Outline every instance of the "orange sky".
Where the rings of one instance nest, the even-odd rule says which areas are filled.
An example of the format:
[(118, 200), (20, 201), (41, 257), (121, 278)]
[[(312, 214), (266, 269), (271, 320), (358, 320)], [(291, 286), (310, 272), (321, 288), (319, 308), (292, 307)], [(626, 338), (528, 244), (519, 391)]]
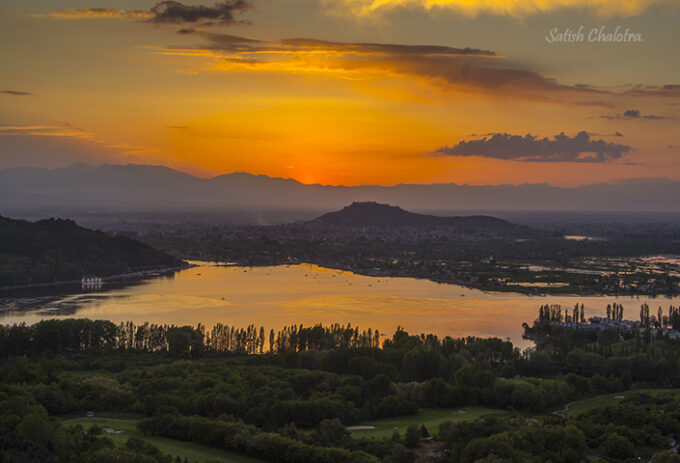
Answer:
[[(527, 2), (491, 0), (389, 0), (291, 1), (287, 6), (254, 0), (250, 8), (216, 10), (216, 17), (198, 19), (186, 13), (201, 2), (188, 2), (177, 16), (156, 16), (153, 1), (66, 1), (50, 2), (9, 0), (0, 7), (2, 73), (0, 83), (0, 168), (27, 165), (54, 167), (77, 161), (162, 164), (203, 176), (238, 171), (294, 178), (303, 182), (347, 185), (446, 182), (485, 184), (537, 182), (571, 185), (634, 177), (680, 177), (678, 121), (680, 105), (676, 52), (678, 9), (661, 0), (598, 1), (566, 0)], [(611, 29), (622, 24), (644, 37), (642, 43), (546, 43), (548, 31), (581, 25)], [(519, 149), (504, 138), (492, 145), (486, 142), (495, 134), (532, 135)], [(578, 146), (577, 133), (586, 131), (590, 139)], [(487, 139), (479, 144), (462, 146), (461, 142)], [(558, 143), (553, 137), (562, 132), (568, 139)]]

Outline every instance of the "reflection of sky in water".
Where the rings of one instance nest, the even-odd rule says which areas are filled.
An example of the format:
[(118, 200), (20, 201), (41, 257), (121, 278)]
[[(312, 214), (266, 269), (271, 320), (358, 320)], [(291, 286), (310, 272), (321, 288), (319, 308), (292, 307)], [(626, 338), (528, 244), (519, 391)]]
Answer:
[(253, 324), (276, 329), (292, 324), (335, 323), (350, 323), (361, 328), (375, 328), (390, 336), (399, 324), (412, 333), (431, 332), (439, 335), (462, 336), (468, 335), (510, 337), (513, 341), (525, 345), (521, 339), (521, 324), (535, 319), (540, 304), (558, 304), (571, 308), (577, 301), (585, 303), (587, 315), (603, 313), (607, 303), (615, 301), (624, 304), (624, 317), (636, 318), (641, 302), (648, 301), (652, 307), (662, 306), (667, 309), (669, 299), (558, 296), (554, 297), (533, 297), (516, 294), (488, 293), (456, 286), (409, 278), (368, 277), (306, 265), (250, 268), (215, 266), (206, 264), (179, 272), (172, 277), (153, 278), (132, 286), (106, 285), (103, 292), (30, 297), (0, 298), (0, 323), (32, 322), (45, 318), (81, 317), (107, 319), (117, 322), (126, 320), (195, 325), (199, 322), (209, 327), (218, 322), (241, 327)]

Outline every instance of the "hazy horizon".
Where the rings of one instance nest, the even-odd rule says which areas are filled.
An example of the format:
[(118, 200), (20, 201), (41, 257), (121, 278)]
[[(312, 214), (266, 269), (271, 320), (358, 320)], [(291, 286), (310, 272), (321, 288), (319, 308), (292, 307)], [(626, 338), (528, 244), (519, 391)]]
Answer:
[(657, 182), (667, 182), (680, 183), (680, 179), (676, 180), (668, 177), (632, 177), (621, 179), (612, 179), (608, 181), (597, 181), (567, 186), (548, 182), (494, 183), (474, 183), (446, 182), (425, 182), (421, 183), (415, 182), (375, 183), (356, 184), (306, 183), (293, 177), (271, 176), (263, 173), (244, 171), (226, 171), (208, 174), (197, 174), (190, 171), (161, 164), (127, 163), (102, 163), (98, 164), (79, 161), (61, 166), (47, 167), (36, 165), (23, 165), (8, 167), (0, 167), (0, 171), (31, 169), (36, 169), (50, 171), (73, 168), (81, 166), (93, 168), (104, 167), (142, 167), (167, 169), (199, 179), (208, 180), (235, 175), (245, 175), (255, 177), (264, 177), (275, 180), (293, 181), (301, 185), (312, 186), (344, 187), (346, 188), (367, 186), (390, 187), (405, 185), (451, 185), (485, 187), (519, 186), (528, 185), (544, 185), (562, 189), (576, 189), (583, 186), (606, 185), (617, 185), (634, 183)]
[(166, 167), (133, 164), (93, 166), (77, 164), (66, 168), (48, 169), (40, 168), (0, 169), (0, 210), (42, 209), (67, 210), (170, 211), (244, 209), (285, 209), (334, 210), (356, 201), (372, 201), (399, 206), (407, 210), (490, 210), (674, 212), (680, 211), (680, 182), (666, 179), (644, 179), (587, 185), (571, 188), (557, 187), (545, 183), (513, 185), (417, 184), (338, 186), (299, 183), (295, 180), (240, 173), (201, 178)]

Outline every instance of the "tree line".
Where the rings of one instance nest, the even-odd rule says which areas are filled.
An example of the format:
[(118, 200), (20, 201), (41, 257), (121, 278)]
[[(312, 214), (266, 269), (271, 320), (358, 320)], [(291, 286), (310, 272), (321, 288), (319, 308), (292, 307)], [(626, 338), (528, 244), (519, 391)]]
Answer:
[[(584, 305), (576, 303), (571, 313), (566, 309), (563, 310), (561, 305), (557, 304), (548, 304), (540, 306), (538, 319), (539, 323), (564, 322), (578, 322), (582, 323), (585, 322)], [(608, 314), (611, 309), (611, 305), (608, 305)]]
[(332, 324), (327, 326), (318, 324), (312, 326), (296, 325), (287, 326), (277, 331), (270, 329), (267, 346), (264, 327), (252, 325), (242, 329), (217, 322), (209, 331), (200, 323), (195, 327), (148, 323), (136, 324), (130, 320), (117, 325), (110, 321), (82, 319), (41, 320), (33, 325), (24, 324), (0, 325), (0, 355), (18, 355), (48, 351), (56, 352), (79, 351), (94, 349), (111, 349), (147, 352), (166, 351), (176, 355), (195, 356), (205, 352), (224, 352), (244, 354), (299, 352), (310, 350), (327, 350), (343, 348), (380, 347), (380, 331), (371, 329), (363, 330), (351, 325)]
[[(586, 323), (586, 318), (584, 312), (584, 304), (580, 304), (576, 303), (571, 311), (558, 304), (546, 304), (540, 306), (537, 322), (543, 325), (553, 323), (567, 323), (571, 322), (578, 323)], [(664, 328), (669, 327), (676, 330), (680, 330), (680, 308), (671, 304), (665, 314), (661, 306), (659, 306), (656, 315), (650, 313), (650, 305), (644, 302), (640, 307), (639, 318), (640, 324), (646, 327)], [(614, 303), (606, 305), (606, 319), (620, 321), (624, 321), (624, 304)]]

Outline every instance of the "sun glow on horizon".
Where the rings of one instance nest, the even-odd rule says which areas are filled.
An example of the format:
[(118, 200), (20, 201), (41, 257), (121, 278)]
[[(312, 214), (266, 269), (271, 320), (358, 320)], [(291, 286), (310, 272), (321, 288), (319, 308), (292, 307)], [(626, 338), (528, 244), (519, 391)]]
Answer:
[[(667, 177), (680, 180), (677, 127), (680, 86), (675, 80), (680, 66), (674, 58), (677, 29), (657, 27), (653, 21), (676, 25), (678, 9), (665, 0), (360, 0), (321, 0), (316, 9), (270, 5), (242, 12), (244, 21), (218, 25), (211, 21), (157, 23), (150, 5), (84, 5), (67, 0), (50, 9), (35, 3), (7, 0), (0, 23), (15, 45), (3, 47), (5, 67), (0, 82), (0, 167), (69, 165), (75, 162), (162, 165), (203, 177), (236, 171), (293, 179), (306, 184), (344, 185), (418, 183), (517, 184), (527, 182), (567, 186), (636, 177)], [(643, 44), (548, 45), (542, 37), (549, 28), (576, 18), (583, 21), (617, 21), (628, 16), (646, 39)], [(562, 133), (573, 145), (575, 134), (589, 133), (587, 163), (572, 162), (560, 152), (543, 152), (535, 146)], [(522, 158), (515, 148), (483, 145), (496, 133), (510, 140), (532, 135), (534, 152)], [(382, 18), (369, 26), (327, 12), (335, 7)], [(440, 150), (473, 140), (488, 149), (480, 153)], [(624, 147), (615, 153), (592, 151), (593, 147)], [(433, 16), (423, 11), (465, 13)]]

